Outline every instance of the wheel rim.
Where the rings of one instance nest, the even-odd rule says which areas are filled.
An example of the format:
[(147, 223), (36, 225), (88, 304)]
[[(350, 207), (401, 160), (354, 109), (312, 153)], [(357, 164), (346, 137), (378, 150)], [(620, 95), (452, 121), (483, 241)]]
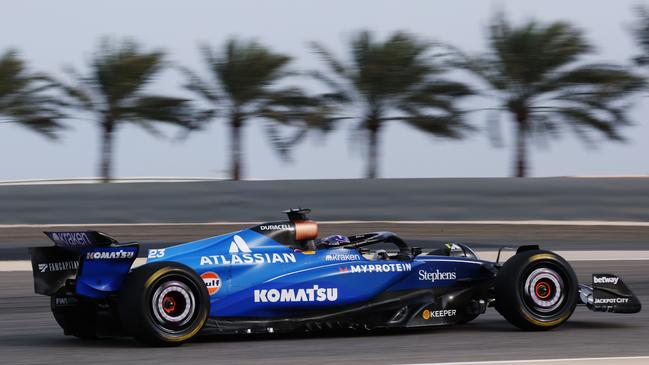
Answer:
[(174, 280), (172, 281), (166, 281), (162, 282), (158, 285), (151, 298), (151, 306), (155, 321), (157, 326), (168, 332), (179, 332), (189, 327), (191, 320), (195, 317), (196, 311), (196, 301), (194, 292), (184, 282)]
[(565, 289), (565, 280), (559, 273), (552, 268), (546, 267), (542, 267), (534, 270), (527, 276), (523, 289), (524, 295), (524, 302), (530, 311), (540, 315), (550, 315), (558, 311), (566, 300)]

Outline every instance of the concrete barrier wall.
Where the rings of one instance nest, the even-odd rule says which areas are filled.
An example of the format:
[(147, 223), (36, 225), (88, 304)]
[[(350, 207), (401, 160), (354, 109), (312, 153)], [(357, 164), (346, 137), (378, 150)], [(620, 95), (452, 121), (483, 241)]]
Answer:
[(215, 221), (261, 221), (281, 218), (279, 211), (291, 207), (308, 207), (313, 209), (313, 217), (322, 220), (421, 220), (578, 219), (649, 221), (649, 178), (539, 178), (531, 179), (479, 178), (475, 179), (404, 179), (348, 180), (252, 181), (237, 182), (227, 181), (205, 182), (47, 185), (0, 186), (0, 224), (58, 223), (202, 222)]

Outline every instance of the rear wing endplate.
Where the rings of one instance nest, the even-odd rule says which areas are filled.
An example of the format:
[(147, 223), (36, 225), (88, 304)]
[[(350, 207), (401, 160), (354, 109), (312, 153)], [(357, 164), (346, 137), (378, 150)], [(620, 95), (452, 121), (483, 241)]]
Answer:
[(77, 294), (94, 298), (101, 298), (117, 291), (136, 258), (139, 250), (139, 245), (135, 243), (120, 243), (115, 239), (101, 232), (95, 231), (68, 231), (64, 232), (43, 232), (54, 242), (55, 246), (45, 247), (34, 247), (29, 249), (34, 280), (35, 293), (52, 296), (64, 288)]

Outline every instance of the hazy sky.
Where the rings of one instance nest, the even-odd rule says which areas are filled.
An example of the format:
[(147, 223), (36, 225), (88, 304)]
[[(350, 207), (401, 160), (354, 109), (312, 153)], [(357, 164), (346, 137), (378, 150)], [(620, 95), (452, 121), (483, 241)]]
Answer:
[[(42, 1), (4, 1), (0, 11), (0, 52), (10, 47), (16, 48), (30, 61), (33, 68), (61, 77), (64, 64), (83, 70), (102, 35), (130, 36), (150, 48), (159, 47), (167, 50), (172, 60), (205, 74), (196, 48), (205, 41), (218, 46), (232, 35), (257, 39), (277, 50), (294, 55), (296, 68), (311, 69), (319, 66), (318, 60), (306, 47), (307, 42), (317, 39), (341, 55), (348, 36), (358, 29), (371, 29), (382, 37), (396, 30), (405, 30), (429, 38), (451, 43), (470, 52), (484, 51), (486, 25), (495, 11), (503, 8), (515, 23), (535, 16), (543, 20), (569, 20), (581, 27), (598, 50), (597, 60), (625, 63), (637, 52), (628, 30), (634, 18), (633, 8), (640, 1), (546, 0), (487, 1), (483, 0), (348, 0), (196, 1), (128, 0), (98, 1), (76, 0)], [(507, 145), (503, 148), (494, 148), (482, 132), (461, 142), (433, 138), (401, 124), (389, 124), (382, 137), (380, 172), (381, 177), (441, 177), (506, 176), (511, 173), (510, 123), (504, 119), (502, 126)], [(225, 176), (228, 165), (227, 131), (222, 120), (215, 120), (206, 131), (193, 134), (183, 142), (156, 139), (136, 126), (123, 127), (117, 137), (115, 171), (117, 177), (146, 176)], [(5, 123), (0, 124), (0, 179), (46, 178), (96, 176), (99, 131), (90, 119), (68, 120), (70, 129), (59, 143), (52, 143), (21, 127)], [(605, 143), (591, 150), (570, 135), (544, 149), (534, 148), (531, 154), (532, 176), (649, 174), (649, 99), (638, 96), (632, 113), (637, 124), (623, 132), (630, 140), (625, 144)], [(254, 120), (245, 130), (245, 177), (262, 179), (292, 178), (361, 178), (365, 170), (363, 149), (350, 146), (351, 123), (322, 138), (310, 138), (293, 150), (294, 164), (283, 164), (266, 141), (262, 128), (253, 128)], [(179, 87), (180, 77), (175, 71), (167, 71), (151, 90), (176, 95), (187, 95)], [(477, 127), (484, 128), (486, 116), (477, 114), (471, 118)], [(484, 101), (474, 100), (463, 105), (469, 107), (487, 105)], [(165, 129), (171, 137), (177, 130)]]

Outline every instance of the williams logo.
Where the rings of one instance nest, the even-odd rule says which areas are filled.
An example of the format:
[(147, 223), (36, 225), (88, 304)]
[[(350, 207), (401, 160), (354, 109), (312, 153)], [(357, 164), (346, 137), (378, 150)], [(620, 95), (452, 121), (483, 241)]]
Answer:
[(235, 235), (233, 240), (230, 245), (229, 253), (233, 254), (241, 252), (246, 253), (250, 253), (251, 251), (246, 242), (240, 236), (236, 235)]
[(67, 306), (76, 304), (78, 301), (76, 298), (72, 297), (57, 297), (56, 296), (54, 305), (57, 306)]
[(311, 288), (299, 289), (266, 289), (254, 290), (254, 302), (257, 303), (261, 302), (264, 303), (269, 302), (273, 303), (278, 302), (333, 302), (337, 301), (338, 295), (338, 288), (321, 288), (317, 285), (315, 285)]
[(456, 272), (442, 272), (438, 270), (431, 272), (424, 270), (419, 270), (418, 277), (420, 281), (426, 281), (435, 282), (441, 280), (456, 280)]
[(233, 264), (233, 265), (244, 264), (277, 263), (296, 263), (296, 258), (294, 253), (252, 253), (252, 251), (248, 245), (242, 237), (235, 235), (232, 242), (230, 243), (229, 252), (230, 255), (216, 255), (202, 256), (200, 260), (200, 266), (208, 265)]

